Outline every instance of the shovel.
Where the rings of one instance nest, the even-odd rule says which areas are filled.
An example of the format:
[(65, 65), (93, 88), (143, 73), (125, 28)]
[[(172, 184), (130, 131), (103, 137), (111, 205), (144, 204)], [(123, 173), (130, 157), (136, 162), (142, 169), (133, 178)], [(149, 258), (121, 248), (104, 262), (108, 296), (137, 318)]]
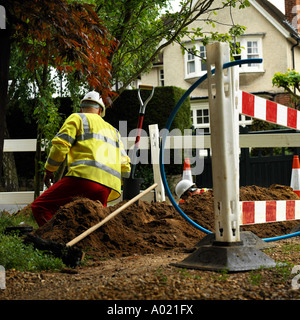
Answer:
[(88, 229), (66, 244), (56, 242), (52, 240), (45, 240), (32, 234), (28, 234), (24, 239), (24, 243), (33, 244), (36, 249), (49, 251), (55, 256), (62, 259), (65, 264), (71, 267), (79, 266), (82, 260), (84, 255), (82, 251), (78, 248), (72, 247), (77, 243), (83, 239), (103, 225), (135, 202), (144, 196), (152, 190), (157, 187), (156, 183), (151, 186), (133, 198), (111, 213), (105, 218), (101, 221), (95, 225)]
[[(140, 85), (138, 89), (138, 96), (140, 103), (140, 107), (137, 128), (137, 132), (133, 152), (133, 157), (131, 161), (131, 170), (129, 178), (123, 178), (123, 199), (127, 200), (131, 199), (140, 192), (140, 186), (144, 179), (134, 177), (135, 173), (139, 144), (140, 139), (141, 135), (141, 131), (143, 123), (146, 107), (149, 102), (153, 96), (155, 87), (148, 85)], [(141, 97), (141, 90), (150, 90), (152, 91), (144, 103)]]

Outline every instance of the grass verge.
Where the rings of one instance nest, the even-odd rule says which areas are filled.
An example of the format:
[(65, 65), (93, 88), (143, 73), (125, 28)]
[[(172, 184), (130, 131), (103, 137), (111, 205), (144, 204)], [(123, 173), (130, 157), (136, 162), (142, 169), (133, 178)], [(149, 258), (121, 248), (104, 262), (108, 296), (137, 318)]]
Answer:
[(25, 216), (14, 214), (10, 215), (2, 212), (0, 212), (0, 263), (6, 270), (13, 269), (21, 271), (38, 271), (47, 270), (58, 271), (64, 268), (65, 266), (61, 259), (52, 256), (46, 252), (35, 249), (32, 245), (25, 245), (17, 232), (6, 234), (5, 231), (7, 227), (19, 225), (22, 221), (22, 223), (36, 226), (35, 222), (30, 214)]

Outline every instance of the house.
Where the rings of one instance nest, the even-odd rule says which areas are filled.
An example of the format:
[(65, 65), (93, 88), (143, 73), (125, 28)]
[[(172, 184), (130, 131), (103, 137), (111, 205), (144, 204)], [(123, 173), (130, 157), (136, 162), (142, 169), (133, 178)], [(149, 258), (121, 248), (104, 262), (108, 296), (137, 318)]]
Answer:
[[(242, 48), (241, 52), (235, 56), (235, 59), (256, 58), (263, 58), (263, 64), (240, 65), (240, 90), (255, 94), (278, 103), (289, 106), (290, 102), (289, 95), (279, 88), (273, 87), (272, 82), (273, 75), (277, 72), (285, 73), (290, 69), (300, 70), (300, 0), (285, 0), (285, 15), (267, 0), (249, 0), (251, 6), (245, 9), (229, 8), (219, 11), (216, 17), (217, 21), (214, 31), (225, 32), (229, 30), (228, 24), (233, 18), (234, 23), (242, 25), (247, 28), (245, 32), (239, 39), (235, 39)], [(157, 62), (149, 73), (141, 76), (141, 83), (157, 86), (167, 86), (172, 85), (187, 89), (201, 76), (206, 73), (206, 65), (205, 61), (187, 52), (183, 55), (179, 43), (164, 48)], [(209, 119), (207, 81), (191, 93), (191, 114), (194, 128), (203, 128), (209, 132)], [(182, 39), (187, 49), (196, 46), (202, 58), (206, 58), (206, 49), (200, 38), (193, 44), (187, 39)], [(190, 28), (201, 27), (208, 31), (209, 26), (202, 22), (195, 22)], [(242, 124), (251, 124), (252, 119), (241, 115)], [(218, 0), (213, 3), (220, 2), (222, 0)]]

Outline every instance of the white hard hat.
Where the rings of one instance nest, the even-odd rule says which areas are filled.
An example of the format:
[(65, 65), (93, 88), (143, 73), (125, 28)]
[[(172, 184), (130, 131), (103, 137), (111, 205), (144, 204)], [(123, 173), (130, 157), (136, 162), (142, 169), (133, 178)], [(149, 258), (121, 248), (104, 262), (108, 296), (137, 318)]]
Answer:
[(192, 181), (188, 180), (182, 180), (176, 185), (175, 190), (176, 195), (180, 198), (188, 189), (194, 185), (194, 183)]
[[(105, 105), (103, 102), (102, 98), (101, 98), (99, 93), (95, 91), (90, 91), (92, 92), (88, 92), (81, 101), (80, 104), (81, 107), (85, 107), (83, 106), (90, 107), (97, 107), (94, 105), (89, 105), (88, 102), (94, 102), (98, 104), (102, 109), (101, 116), (104, 117), (105, 115)], [(86, 104), (84, 103), (87, 102)]]

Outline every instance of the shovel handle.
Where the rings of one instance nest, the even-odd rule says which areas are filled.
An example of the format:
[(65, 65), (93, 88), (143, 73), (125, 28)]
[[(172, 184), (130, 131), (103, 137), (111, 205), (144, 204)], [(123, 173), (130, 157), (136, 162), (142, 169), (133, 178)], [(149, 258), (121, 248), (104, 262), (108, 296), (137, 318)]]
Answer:
[(151, 85), (139, 85), (139, 89), (146, 90), (152, 90), (153, 88), (153, 86)]
[[(145, 114), (145, 110), (148, 103), (152, 98), (154, 93), (155, 87), (150, 85), (139, 85), (138, 92), (138, 96), (140, 103), (140, 107), (139, 114)], [(146, 100), (144, 103), (141, 97), (141, 89), (152, 90), (150, 94)]]
[(80, 241), (93, 232), (101, 226), (110, 220), (122, 211), (138, 200), (145, 195), (155, 188), (157, 187), (157, 183), (156, 183), (151, 186), (130, 200), (120, 207), (114, 211), (101, 221), (99, 223), (88, 229), (84, 232), (66, 244), (66, 246), (72, 246)]

